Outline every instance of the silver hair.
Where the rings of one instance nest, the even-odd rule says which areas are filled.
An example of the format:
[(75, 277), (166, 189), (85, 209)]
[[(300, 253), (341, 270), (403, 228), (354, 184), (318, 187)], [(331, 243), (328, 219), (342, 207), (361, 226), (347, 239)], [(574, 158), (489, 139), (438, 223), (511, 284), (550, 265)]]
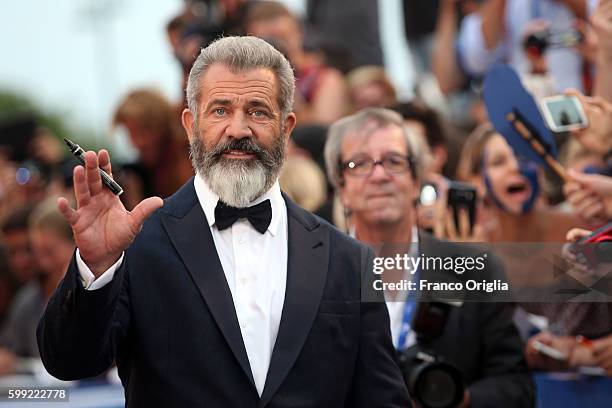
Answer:
[(295, 85), (295, 78), (293, 70), (290, 64), (284, 55), (264, 40), (250, 36), (231, 36), (217, 39), (202, 50), (191, 68), (187, 83), (186, 92), (187, 106), (197, 118), (202, 76), (212, 64), (225, 64), (231, 72), (235, 73), (260, 68), (270, 69), (275, 74), (278, 84), (278, 102), (281, 112), (281, 117), (286, 118), (293, 108)]
[[(366, 108), (352, 115), (338, 120), (331, 125), (328, 131), (327, 138), (324, 151), (327, 173), (331, 183), (337, 191), (342, 185), (341, 161), (342, 159), (342, 145), (345, 137), (354, 132), (369, 132), (392, 125), (399, 126), (402, 130), (406, 140), (409, 155), (412, 161), (415, 180), (419, 183), (423, 169), (423, 164), (416, 144), (411, 133), (404, 124), (403, 119), (400, 114), (388, 109), (378, 108)], [(366, 126), (370, 124), (374, 126)]]

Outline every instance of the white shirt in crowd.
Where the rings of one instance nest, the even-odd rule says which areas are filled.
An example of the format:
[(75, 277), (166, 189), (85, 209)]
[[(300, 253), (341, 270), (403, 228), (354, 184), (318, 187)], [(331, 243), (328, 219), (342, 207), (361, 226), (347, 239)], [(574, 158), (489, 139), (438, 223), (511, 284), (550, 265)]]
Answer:
[[(231, 292), (237, 317), (256, 387), (260, 396), (263, 391), (273, 349), (278, 332), (284, 301), (287, 275), (288, 239), (287, 209), (277, 181), (269, 191), (249, 205), (255, 205), (267, 199), (271, 201), (272, 215), (271, 223), (264, 234), (260, 234), (246, 219), (237, 220), (231, 227), (220, 232), (215, 225), (215, 209), (219, 197), (212, 192), (201, 176), (197, 175), (194, 179), (195, 190), (200, 204), (206, 216), (213, 240)], [(84, 286), (88, 290), (94, 290), (102, 287), (112, 280), (115, 271), (121, 264), (123, 256), (108, 270), (97, 279), (82, 260), (77, 248), (77, 264)]]
[[(394, 346), (397, 348), (404, 317), (405, 306), (407, 298), (407, 291), (401, 299), (388, 299), (388, 296), (386, 302), (390, 318), (391, 334)], [(418, 258), (419, 254), (419, 247), (418, 230), (416, 226), (413, 226), (410, 250), (408, 256), (412, 258)], [(401, 345), (401, 348), (409, 347), (416, 344), (416, 334), (411, 329), (408, 333), (405, 344)], [(409, 270), (405, 270), (405, 273), (402, 279), (410, 280), (414, 277)], [(402, 295), (400, 292), (398, 295)]]

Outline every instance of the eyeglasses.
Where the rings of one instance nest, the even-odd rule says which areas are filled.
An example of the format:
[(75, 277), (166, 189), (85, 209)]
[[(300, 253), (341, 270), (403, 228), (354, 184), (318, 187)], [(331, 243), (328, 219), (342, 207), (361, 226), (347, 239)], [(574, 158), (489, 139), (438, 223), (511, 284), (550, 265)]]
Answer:
[(359, 177), (369, 177), (373, 172), (376, 165), (381, 165), (389, 175), (393, 175), (405, 173), (413, 169), (413, 165), (411, 157), (397, 154), (384, 155), (380, 160), (375, 160), (367, 156), (355, 158), (340, 164), (341, 171), (346, 172), (351, 175)]

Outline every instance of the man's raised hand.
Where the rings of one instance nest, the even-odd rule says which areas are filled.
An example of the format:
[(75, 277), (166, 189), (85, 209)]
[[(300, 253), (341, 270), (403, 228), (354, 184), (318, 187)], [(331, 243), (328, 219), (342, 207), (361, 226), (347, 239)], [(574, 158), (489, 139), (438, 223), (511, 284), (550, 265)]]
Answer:
[(91, 150), (84, 154), (85, 166), (76, 166), (73, 172), (74, 187), (77, 209), (71, 208), (67, 200), (62, 197), (58, 199), (58, 207), (72, 228), (76, 244), (79, 249), (81, 257), (97, 278), (120, 258), (121, 254), (131, 243), (139, 232), (145, 220), (157, 209), (163, 205), (162, 199), (158, 197), (150, 197), (140, 202), (131, 212), (126, 210), (119, 198), (103, 185), (99, 171), (100, 167), (112, 177), (110, 157), (106, 150), (102, 150), (97, 154)]

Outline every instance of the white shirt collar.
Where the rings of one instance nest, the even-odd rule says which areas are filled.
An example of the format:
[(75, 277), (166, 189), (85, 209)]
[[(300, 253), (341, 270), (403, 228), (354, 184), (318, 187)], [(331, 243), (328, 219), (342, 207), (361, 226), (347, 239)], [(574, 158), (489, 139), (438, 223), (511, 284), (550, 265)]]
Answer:
[[(274, 236), (278, 234), (280, 226), (281, 214), (286, 211), (285, 203), (281, 193), (278, 179), (268, 191), (250, 203), (249, 206), (252, 206), (269, 199), (271, 204), (272, 212), (272, 218), (267, 230)], [(198, 173), (194, 178), (194, 185), (197, 197), (204, 212), (210, 228), (215, 224), (215, 210), (219, 197), (210, 188), (202, 176)]]
[(418, 257), (419, 253), (419, 239), (418, 235), (419, 233), (418, 229), (416, 225), (412, 226), (411, 240), (411, 244), (409, 256), (416, 257), (414, 258)]

